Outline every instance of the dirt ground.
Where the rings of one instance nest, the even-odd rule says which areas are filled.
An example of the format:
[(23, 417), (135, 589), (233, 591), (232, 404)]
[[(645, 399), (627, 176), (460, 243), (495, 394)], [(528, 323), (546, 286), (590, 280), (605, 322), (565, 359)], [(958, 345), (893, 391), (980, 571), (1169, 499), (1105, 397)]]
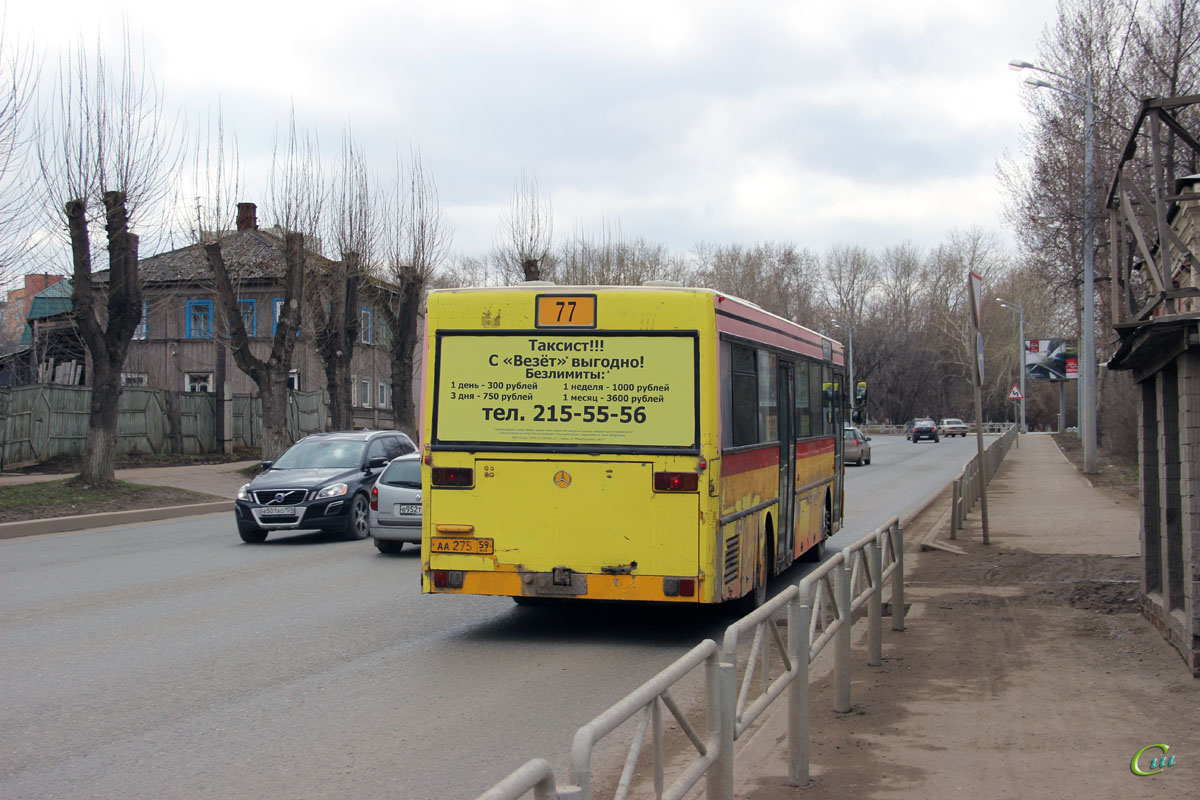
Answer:
[[(1200, 778), (1200, 686), (1179, 655), (1138, 612), (1138, 559), (1123, 556), (1034, 554), (966, 541), (955, 542), (967, 555), (936, 550), (912, 555), (906, 599), (914, 612), (904, 633), (884, 632), (884, 665), (874, 668), (861, 667), (866, 655), (855, 645), (852, 712), (834, 713), (832, 673), (814, 681), (811, 697), (812, 782), (801, 789), (786, 784), (785, 735), (773, 732), (778, 759), (748, 786), (739, 781), (738, 797), (748, 800), (967, 797), (975, 798), (1028, 797), (1066, 798), (1194, 796)], [(1131, 773), (1130, 762), (1140, 747), (1165, 742), (1180, 763), (1158, 775), (1140, 777)], [(1130, 500), (1128, 483), (1119, 480), (1105, 492), (1122, 505)], [(911, 542), (933, 525), (934, 510), (911, 525)]]

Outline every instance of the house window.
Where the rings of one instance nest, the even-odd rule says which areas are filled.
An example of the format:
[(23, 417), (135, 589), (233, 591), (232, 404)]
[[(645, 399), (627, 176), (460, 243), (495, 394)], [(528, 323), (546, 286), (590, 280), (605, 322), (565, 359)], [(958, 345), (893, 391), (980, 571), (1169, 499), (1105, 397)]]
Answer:
[(148, 320), (149, 306), (148, 302), (144, 302), (142, 312), (141, 318), (138, 325), (133, 334), (132, 339), (137, 340), (148, 340)]
[(381, 347), (391, 348), (391, 332), (386, 320), (381, 316), (378, 327), (378, 342)]
[(122, 387), (144, 387), (148, 385), (148, 375), (145, 373), (123, 372), (120, 377)]
[(185, 391), (190, 392), (212, 392), (213, 376), (211, 372), (195, 373), (190, 372), (185, 374)]
[(287, 385), (290, 390), (300, 391), (300, 375), (299, 370), (294, 369), (289, 372), (289, 375), (287, 381)]
[(379, 408), (388, 408), (387, 399), (387, 394), (388, 386), (386, 382), (380, 381), (377, 387), (377, 404)]
[(362, 399), (362, 405), (365, 407), (371, 407), (371, 391), (370, 380), (366, 378), (363, 378), (360, 383), (360, 396)]
[(188, 300), (185, 305), (186, 319), (186, 338), (212, 338), (213, 334), (212, 318), (213, 312), (213, 302), (209, 300)]
[(238, 308), (246, 333), (248, 337), (257, 337), (257, 303), (255, 299), (240, 299), (238, 302)]
[(360, 307), (360, 343), (370, 344), (373, 342), (372, 313), (368, 307)]

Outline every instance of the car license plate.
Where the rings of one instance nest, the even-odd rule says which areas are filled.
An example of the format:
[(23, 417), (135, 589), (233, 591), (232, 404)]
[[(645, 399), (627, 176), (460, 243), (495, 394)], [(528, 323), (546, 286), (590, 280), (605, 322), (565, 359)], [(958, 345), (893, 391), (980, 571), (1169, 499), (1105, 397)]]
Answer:
[(259, 509), (260, 516), (296, 516), (296, 510), (294, 506), (269, 506)]
[(421, 504), (394, 504), (394, 515), (420, 515), (422, 511), (422, 507)]
[(494, 551), (494, 540), (490, 538), (458, 537), (431, 537), (431, 550), (435, 553), (451, 553), (485, 555), (492, 555)]

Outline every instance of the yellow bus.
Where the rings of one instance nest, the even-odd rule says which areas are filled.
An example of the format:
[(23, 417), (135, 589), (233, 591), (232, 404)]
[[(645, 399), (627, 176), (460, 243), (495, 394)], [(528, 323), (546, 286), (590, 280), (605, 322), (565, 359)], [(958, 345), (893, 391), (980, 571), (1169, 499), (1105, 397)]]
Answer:
[(510, 596), (520, 603), (552, 598), (718, 603), (741, 598), (754, 605), (765, 600), (767, 579), (799, 559), (820, 560), (825, 539), (841, 526), (842, 508), (843, 349), (839, 343), (720, 291), (676, 286), (588, 287), (528, 283), (515, 287), (447, 289), (430, 292), (427, 308), (422, 403), (423, 496), (422, 585), (425, 593)]

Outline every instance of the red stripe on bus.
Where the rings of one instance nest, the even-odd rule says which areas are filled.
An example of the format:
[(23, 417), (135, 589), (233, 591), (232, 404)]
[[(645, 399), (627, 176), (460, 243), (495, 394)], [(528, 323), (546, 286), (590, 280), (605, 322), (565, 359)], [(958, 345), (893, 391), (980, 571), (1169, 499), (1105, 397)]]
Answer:
[(762, 448), (723, 455), (722, 475), (730, 476), (772, 466), (778, 467), (779, 461), (779, 450), (777, 446), (769, 446)]
[(796, 447), (796, 454), (798, 458), (802, 458), (831, 453), (834, 452), (835, 440), (831, 438), (812, 440), (797, 442)]

